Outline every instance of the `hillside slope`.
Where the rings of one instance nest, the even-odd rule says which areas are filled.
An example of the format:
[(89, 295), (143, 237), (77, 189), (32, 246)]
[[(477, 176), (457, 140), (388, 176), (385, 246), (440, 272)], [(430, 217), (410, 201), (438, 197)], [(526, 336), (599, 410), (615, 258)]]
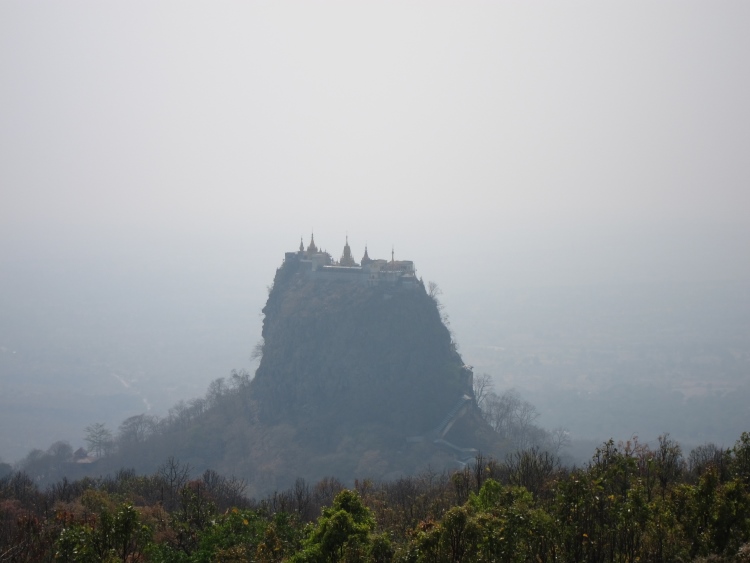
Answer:
[(290, 487), (299, 476), (313, 482), (332, 475), (350, 484), (356, 478), (392, 478), (430, 468), (434, 470), (454, 469), (477, 452), (499, 453), (500, 439), (481, 418), (473, 397), (471, 371), (464, 364), (440, 315), (438, 304), (412, 276), (408, 282), (362, 283), (362, 278), (342, 279), (314, 275), (292, 252), (277, 271), (264, 311), (262, 358), (254, 378), (244, 372), (211, 383), (206, 398), (176, 405), (164, 419), (141, 415), (122, 422), (112, 454), (76, 471), (97, 474), (116, 471), (123, 466), (151, 473), (171, 454), (197, 471), (208, 469), (243, 478), (249, 484), (248, 493), (257, 496)]

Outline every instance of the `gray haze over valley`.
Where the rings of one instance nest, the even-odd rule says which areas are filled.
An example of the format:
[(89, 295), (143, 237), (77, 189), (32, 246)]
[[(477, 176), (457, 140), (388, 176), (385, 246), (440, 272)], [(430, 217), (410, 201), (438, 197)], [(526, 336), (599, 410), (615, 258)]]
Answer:
[(414, 260), (418, 276), (438, 283), (450, 327), (465, 363), (491, 376), (497, 392), (513, 388), (537, 408), (544, 428), (565, 427), (573, 440), (652, 439), (664, 431), (688, 445), (711, 441), (728, 447), (750, 424), (750, 78), (750, 6), (746, 3), (430, 3), (117, 3), (8, 1), (0, 7), (0, 461), (11, 462), (61, 439), (82, 447), (86, 426), (101, 421), (114, 431), (126, 417), (145, 412), (163, 417), (174, 404), (203, 396), (210, 382), (240, 368), (252, 371), (268, 288), (285, 255), (314, 232), (317, 245), (339, 258), (347, 236), (355, 256)]

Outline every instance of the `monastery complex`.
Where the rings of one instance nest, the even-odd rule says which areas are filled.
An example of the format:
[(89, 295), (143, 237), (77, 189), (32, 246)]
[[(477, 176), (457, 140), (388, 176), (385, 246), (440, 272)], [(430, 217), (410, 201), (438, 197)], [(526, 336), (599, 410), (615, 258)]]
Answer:
[(416, 288), (418, 283), (413, 262), (409, 260), (395, 260), (393, 250), (390, 261), (383, 259), (371, 259), (365, 246), (364, 254), (359, 264), (355, 261), (349, 245), (347, 236), (342, 255), (338, 261), (334, 260), (329, 253), (317, 247), (312, 234), (309, 245), (305, 248), (301, 238), (298, 251), (285, 253), (285, 262), (297, 262), (303, 271), (316, 278), (346, 280), (374, 285), (383, 283), (399, 285), (408, 288)]

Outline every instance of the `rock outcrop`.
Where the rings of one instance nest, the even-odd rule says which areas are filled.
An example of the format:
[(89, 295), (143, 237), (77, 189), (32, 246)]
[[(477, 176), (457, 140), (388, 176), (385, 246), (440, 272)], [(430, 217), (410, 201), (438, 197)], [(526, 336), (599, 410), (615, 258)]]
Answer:
[(299, 262), (287, 260), (277, 272), (264, 312), (262, 358), (252, 385), (252, 393), (260, 409), (261, 421), (275, 422), (279, 420), (317, 422), (312, 426), (387, 422), (407, 434), (426, 432), (440, 421), (461, 396), (472, 393), (471, 372), (465, 367), (451, 340), (451, 335), (442, 322), (435, 302), (420, 284), (414, 289), (405, 289), (396, 284), (369, 285), (352, 281), (330, 280), (309, 275)]

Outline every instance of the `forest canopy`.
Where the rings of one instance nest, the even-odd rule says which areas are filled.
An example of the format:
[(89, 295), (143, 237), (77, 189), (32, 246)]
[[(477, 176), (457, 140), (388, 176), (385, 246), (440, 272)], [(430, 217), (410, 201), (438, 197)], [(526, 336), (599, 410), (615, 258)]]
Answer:
[(189, 466), (170, 456), (153, 475), (140, 475), (124, 469), (109, 477), (71, 481), (64, 479), (41, 490), (24, 472), (13, 472), (0, 478), (0, 556), (7, 561), (143, 561), (166, 562), (224, 561), (325, 562), (352, 561), (385, 562), (540, 561), (748, 561), (750, 553), (750, 435), (747, 431), (726, 451), (707, 443), (684, 456), (680, 445), (665, 434), (653, 449), (635, 439), (615, 444), (611, 439), (599, 447), (584, 468), (564, 468), (548, 453), (533, 449), (515, 452), (502, 461), (478, 455), (471, 465), (451, 473), (425, 472), (391, 481), (358, 480), (349, 489), (333, 476), (311, 484), (299, 478), (292, 487), (259, 500), (246, 497), (244, 482), (207, 471), (194, 477)]

